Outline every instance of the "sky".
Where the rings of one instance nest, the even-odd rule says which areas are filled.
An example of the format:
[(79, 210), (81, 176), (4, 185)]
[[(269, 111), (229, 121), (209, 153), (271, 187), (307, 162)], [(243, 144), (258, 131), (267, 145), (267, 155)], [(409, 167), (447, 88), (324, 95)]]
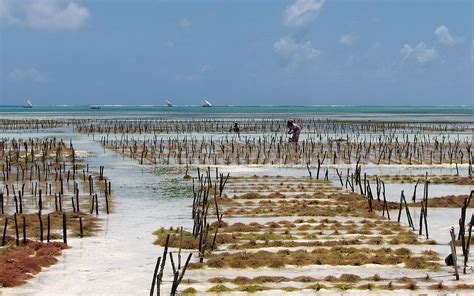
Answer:
[(205, 0), (201, 1), (121, 0), (0, 0), (0, 105), (22, 105), (28, 98), (36, 105), (60, 104), (77, 105), (99, 104), (162, 105), (167, 98), (175, 104), (201, 105), (205, 98), (218, 105), (474, 105), (473, 76), (474, 57), (472, 1), (400, 0), (369, 1), (305, 0), (278, 1), (274, 0)]

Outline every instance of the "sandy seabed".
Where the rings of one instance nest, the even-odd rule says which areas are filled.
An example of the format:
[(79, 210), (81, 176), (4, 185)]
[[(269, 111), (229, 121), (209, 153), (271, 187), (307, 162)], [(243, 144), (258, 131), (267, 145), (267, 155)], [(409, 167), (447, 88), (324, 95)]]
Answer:
[[(269, 223), (287, 221), (295, 227), (280, 226), (270, 233), (265, 227), (250, 234), (243, 231), (228, 232), (234, 240), (217, 246), (215, 251), (207, 252), (203, 266), (190, 266), (178, 290), (201, 294), (215, 292), (238, 294), (253, 292), (264, 295), (288, 293), (300, 295), (319, 293), (326, 295), (356, 294), (391, 295), (420, 294), (442, 294), (469, 295), (474, 287), (474, 278), (470, 262), (467, 275), (461, 273), (459, 282), (454, 279), (454, 268), (445, 266), (444, 259), (451, 252), (449, 230), (452, 225), (458, 230), (461, 208), (428, 208), (428, 227), (431, 243), (422, 236), (415, 236), (418, 243), (390, 245), (390, 234), (385, 234), (374, 226), (365, 235), (361, 230), (361, 221), (369, 220), (375, 225), (387, 222), (378, 209), (366, 216), (365, 202), (358, 203), (362, 208), (344, 213), (315, 211), (323, 215), (305, 216), (306, 210), (340, 206), (341, 200), (325, 199), (324, 195), (345, 194), (352, 190), (340, 185), (335, 169), (354, 171), (355, 164), (322, 164), (320, 179), (324, 179), (324, 172), (328, 169), (328, 182), (315, 182), (315, 163), (310, 166), (314, 178), (310, 180), (305, 165), (231, 165), (211, 165), (212, 176), (216, 166), (224, 174), (230, 173), (229, 183), (225, 187), (224, 194), (230, 201), (226, 204), (223, 199), (220, 210), (224, 215), (223, 221), (230, 226), (236, 223), (265, 225)], [(183, 227), (187, 232), (192, 232), (191, 208), (193, 204), (192, 181), (183, 179), (186, 169), (184, 165), (169, 166), (146, 164), (101, 145), (98, 134), (92, 136), (67, 129), (56, 129), (52, 131), (7, 133), (1, 137), (30, 138), (57, 137), (72, 141), (79, 157), (89, 164), (91, 170), (98, 171), (100, 166), (105, 166), (105, 174), (112, 183), (113, 211), (108, 215), (100, 214), (100, 228), (93, 236), (81, 238), (71, 237), (68, 241), (69, 248), (62, 251), (57, 263), (45, 268), (25, 284), (14, 288), (0, 288), (0, 295), (135, 295), (149, 293), (156, 261), (163, 251), (162, 246), (154, 244), (157, 237), (152, 233), (156, 230)], [(257, 262), (252, 266), (225, 262), (230, 254), (264, 251), (273, 254), (284, 251), (294, 260), (293, 253), (303, 249), (310, 253), (327, 246), (264, 246), (272, 241), (309, 242), (344, 241), (357, 238), (360, 242), (355, 245), (337, 245), (332, 247), (350, 247), (374, 250), (382, 248), (409, 249), (412, 257), (419, 257), (425, 251), (434, 251), (437, 255), (430, 259), (426, 267), (408, 268), (405, 259), (400, 262), (379, 264), (371, 263), (355, 266), (350, 264), (306, 262), (301, 253), (301, 263), (291, 264), (283, 257), (283, 266), (270, 267)], [(455, 164), (428, 165), (378, 165), (370, 163), (361, 166), (367, 175), (443, 175), (456, 175)], [(441, 184), (429, 184), (429, 199), (450, 195), (469, 195), (474, 185)], [(410, 200), (415, 183), (385, 183), (386, 201), (398, 203), (402, 189)], [(171, 286), (172, 272), (169, 262), (165, 270), (162, 291), (167, 294)], [(245, 200), (238, 198), (248, 193), (267, 195), (279, 192), (284, 196)], [(418, 234), (420, 207), (409, 206)], [(407, 217), (403, 211), (400, 227), (406, 233), (411, 232), (407, 225)], [(208, 266), (209, 261), (223, 255), (222, 266)], [(198, 261), (198, 250), (183, 250), (183, 255), (193, 251), (192, 265)], [(457, 165), (461, 175), (467, 176), (468, 164)], [(327, 219), (339, 222), (323, 229), (319, 226)], [(249, 243), (263, 245), (257, 249), (237, 247)], [(423, 197), (423, 184), (419, 184), (417, 191), (418, 202)], [(346, 225), (351, 220), (356, 230), (349, 234)], [(215, 209), (211, 206), (209, 222), (215, 222)], [(196, 167), (191, 166), (188, 173), (193, 177), (197, 176)], [(390, 209), (392, 220), (398, 216), (398, 209)], [(382, 236), (382, 242), (377, 244), (370, 238)], [(472, 208), (467, 208), (467, 221), (472, 216)], [(355, 275), (351, 280), (343, 275)], [(462, 253), (458, 246), (459, 261)], [(312, 196), (316, 192), (322, 196)]]

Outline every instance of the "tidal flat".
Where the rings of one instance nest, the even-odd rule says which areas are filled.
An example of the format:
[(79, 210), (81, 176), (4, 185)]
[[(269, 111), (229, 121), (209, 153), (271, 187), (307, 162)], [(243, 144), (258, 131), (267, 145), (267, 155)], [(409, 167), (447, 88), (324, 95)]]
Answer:
[[(251, 293), (266, 295), (285, 294), (309, 295), (316, 292), (327, 295), (354, 294), (471, 294), (474, 288), (472, 255), (469, 251), (472, 240), (473, 213), (472, 122), (457, 118), (441, 123), (428, 117), (420, 121), (355, 118), (315, 119), (307, 115), (294, 119), (304, 127), (299, 143), (288, 143), (285, 118), (251, 117), (182, 118), (70, 116), (48, 118), (22, 115), (0, 119), (0, 225), (2, 236), (0, 251), (0, 295), (28, 295), (135, 294), (156, 293), (189, 295), (218, 293), (233, 295)], [(240, 123), (240, 133), (229, 131), (234, 121)], [(448, 267), (445, 261), (448, 256), (455, 259)]]

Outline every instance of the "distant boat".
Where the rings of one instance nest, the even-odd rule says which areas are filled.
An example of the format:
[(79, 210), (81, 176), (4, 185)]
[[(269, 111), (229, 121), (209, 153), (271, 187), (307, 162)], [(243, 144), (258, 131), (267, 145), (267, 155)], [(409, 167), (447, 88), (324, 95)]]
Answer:
[(172, 103), (168, 100), (166, 100), (166, 105), (164, 106), (169, 107), (173, 107)]
[(33, 106), (30, 100), (27, 100), (27, 101), (26, 105), (22, 106), (25, 108), (32, 108)]
[(101, 107), (97, 105), (94, 105), (90, 106), (90, 109), (95, 109), (96, 110), (101, 109)]
[(205, 100), (205, 104), (204, 102), (203, 107), (212, 107), (212, 104), (207, 100)]

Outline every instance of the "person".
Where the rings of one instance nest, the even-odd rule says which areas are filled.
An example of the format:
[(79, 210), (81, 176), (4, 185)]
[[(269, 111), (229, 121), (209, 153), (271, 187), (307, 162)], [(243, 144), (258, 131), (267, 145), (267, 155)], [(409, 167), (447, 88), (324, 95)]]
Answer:
[(292, 136), (289, 141), (292, 142), (298, 142), (300, 133), (301, 131), (301, 127), (292, 120), (291, 119), (287, 121), (287, 125), (288, 129), (289, 129), (288, 134), (291, 134)]
[(240, 127), (238, 123), (236, 121), (234, 124), (233, 130), (235, 133), (239, 133), (240, 131)]

